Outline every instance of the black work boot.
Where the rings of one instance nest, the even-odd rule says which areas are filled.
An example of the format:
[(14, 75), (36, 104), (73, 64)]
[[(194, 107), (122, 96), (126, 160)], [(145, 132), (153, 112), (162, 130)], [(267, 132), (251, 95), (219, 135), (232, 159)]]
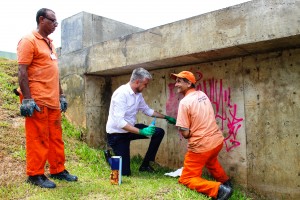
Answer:
[(28, 183), (39, 186), (42, 188), (55, 188), (56, 186), (56, 184), (48, 179), (45, 175), (37, 175), (33, 176), (29, 176), (27, 180), (27, 184)]
[(232, 188), (229, 187), (222, 184), (219, 187), (217, 198), (217, 200), (228, 200), (232, 194), (233, 192)]
[(51, 174), (50, 177), (51, 178), (62, 180), (71, 181), (77, 181), (78, 179), (78, 177), (70, 174), (69, 173), (67, 170), (65, 170), (61, 172), (56, 174)]
[(105, 159), (108, 164), (109, 164), (109, 158), (113, 157), (112, 156), (110, 152), (110, 150), (105, 150), (104, 153)]
[(140, 166), (139, 171), (142, 172), (147, 172), (152, 173), (156, 171), (149, 165), (147, 166), (142, 166), (144, 165)]
[(232, 185), (231, 179), (228, 179), (227, 181), (222, 184), (231, 188), (233, 188), (233, 183)]

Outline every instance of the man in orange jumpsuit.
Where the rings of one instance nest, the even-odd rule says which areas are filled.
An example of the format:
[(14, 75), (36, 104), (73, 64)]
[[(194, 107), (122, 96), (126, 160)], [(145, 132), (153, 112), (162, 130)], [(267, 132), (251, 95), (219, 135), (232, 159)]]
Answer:
[[(196, 80), (194, 74), (188, 71), (183, 71), (178, 74), (171, 74), (171, 78), (176, 80), (175, 86), (178, 93), (184, 94), (184, 98), (180, 101), (178, 111), (177, 121), (176, 125), (179, 129), (179, 131), (184, 138), (188, 139), (188, 150), (185, 157), (183, 170), (178, 182), (185, 185), (191, 189), (195, 190), (208, 196), (222, 200), (228, 199), (232, 194), (232, 186), (228, 176), (226, 174), (219, 162), (217, 157), (223, 145), (224, 138), (221, 131), (216, 123), (214, 111), (210, 101), (206, 94), (201, 91), (196, 91), (195, 86)], [(202, 170), (205, 166), (216, 180), (217, 181), (211, 181), (201, 178), (202, 174)]]
[(50, 177), (57, 179), (71, 181), (77, 181), (78, 177), (69, 174), (64, 165), (65, 161), (64, 146), (62, 139), (61, 112), (65, 112), (67, 108), (67, 103), (60, 85), (58, 64), (56, 52), (51, 40), (47, 36), (53, 33), (58, 24), (56, 18), (54, 11), (42, 7), (36, 14), (37, 29), (30, 34), (22, 38), (18, 44), (17, 50), (19, 69), (18, 75), (21, 92), (22, 103), (20, 109), (22, 116), (26, 117), (25, 121), (26, 139), (26, 172), (28, 176), (27, 182), (45, 188), (55, 188), (56, 184), (48, 179), (44, 174), (44, 168), (47, 160), (50, 167)]

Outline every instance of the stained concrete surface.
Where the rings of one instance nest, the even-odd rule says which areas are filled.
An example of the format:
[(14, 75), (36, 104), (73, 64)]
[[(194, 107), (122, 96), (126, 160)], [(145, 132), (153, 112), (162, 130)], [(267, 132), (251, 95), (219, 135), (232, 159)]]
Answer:
[[(132, 70), (137, 67), (144, 67), (152, 73), (154, 78), (144, 94), (145, 99), (154, 110), (176, 117), (178, 103), (181, 97), (174, 93), (174, 84), (169, 77), (169, 73), (190, 70), (197, 75), (197, 89), (206, 92), (213, 103), (218, 124), (225, 136), (224, 147), (219, 159), (229, 175), (236, 182), (263, 195), (268, 199), (300, 199), (299, 168), (299, 120), (300, 56), (300, 0), (254, 0), (246, 3), (143, 31), (138, 28), (122, 24), (119, 30), (128, 29), (129, 35), (118, 32), (118, 22), (106, 19), (106, 25), (99, 29), (99, 22), (91, 22), (96, 17), (86, 13), (66, 19), (63, 23), (67, 29), (80, 22), (85, 32), (97, 25), (101, 34), (109, 33), (109, 30), (115, 30), (117, 34), (110, 38), (108, 34), (100, 39), (97, 31), (90, 35), (66, 35), (64, 45), (60, 50), (59, 63), (63, 88), (68, 97), (70, 104), (67, 115), (72, 121), (88, 129), (87, 144), (103, 149), (106, 145), (106, 137), (105, 128), (111, 94), (118, 86), (127, 82)], [(162, 120), (157, 120), (157, 125), (165, 129), (166, 135), (158, 152), (157, 161), (170, 167), (181, 167), (186, 149), (186, 140), (180, 137), (176, 129)], [(145, 153), (148, 140), (132, 142), (132, 155)], [(138, 121), (148, 124), (151, 118), (138, 115)], [(72, 46), (70, 40), (76, 40), (77, 45)]]

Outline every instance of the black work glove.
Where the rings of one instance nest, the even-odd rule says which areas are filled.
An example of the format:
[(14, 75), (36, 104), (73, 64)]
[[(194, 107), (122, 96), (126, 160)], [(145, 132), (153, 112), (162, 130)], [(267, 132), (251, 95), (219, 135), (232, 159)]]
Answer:
[(68, 104), (66, 100), (65, 95), (60, 95), (60, 108), (61, 112), (66, 112)]
[(38, 110), (36, 111), (40, 112), (40, 108), (38, 106), (35, 102), (34, 99), (23, 99), (22, 101), (22, 105), (20, 107), (20, 111), (21, 115), (25, 117), (29, 117), (33, 115), (34, 110)]

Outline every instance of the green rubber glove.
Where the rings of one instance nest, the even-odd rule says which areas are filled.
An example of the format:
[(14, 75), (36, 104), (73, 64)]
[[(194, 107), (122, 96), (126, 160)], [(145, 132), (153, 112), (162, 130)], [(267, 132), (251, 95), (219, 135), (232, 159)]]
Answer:
[(152, 136), (155, 132), (155, 126), (150, 126), (139, 130), (139, 134), (143, 135), (144, 136), (148, 136), (146, 137)]
[(176, 119), (172, 117), (168, 116), (165, 116), (165, 120), (166, 119), (168, 123), (175, 125), (176, 123)]

